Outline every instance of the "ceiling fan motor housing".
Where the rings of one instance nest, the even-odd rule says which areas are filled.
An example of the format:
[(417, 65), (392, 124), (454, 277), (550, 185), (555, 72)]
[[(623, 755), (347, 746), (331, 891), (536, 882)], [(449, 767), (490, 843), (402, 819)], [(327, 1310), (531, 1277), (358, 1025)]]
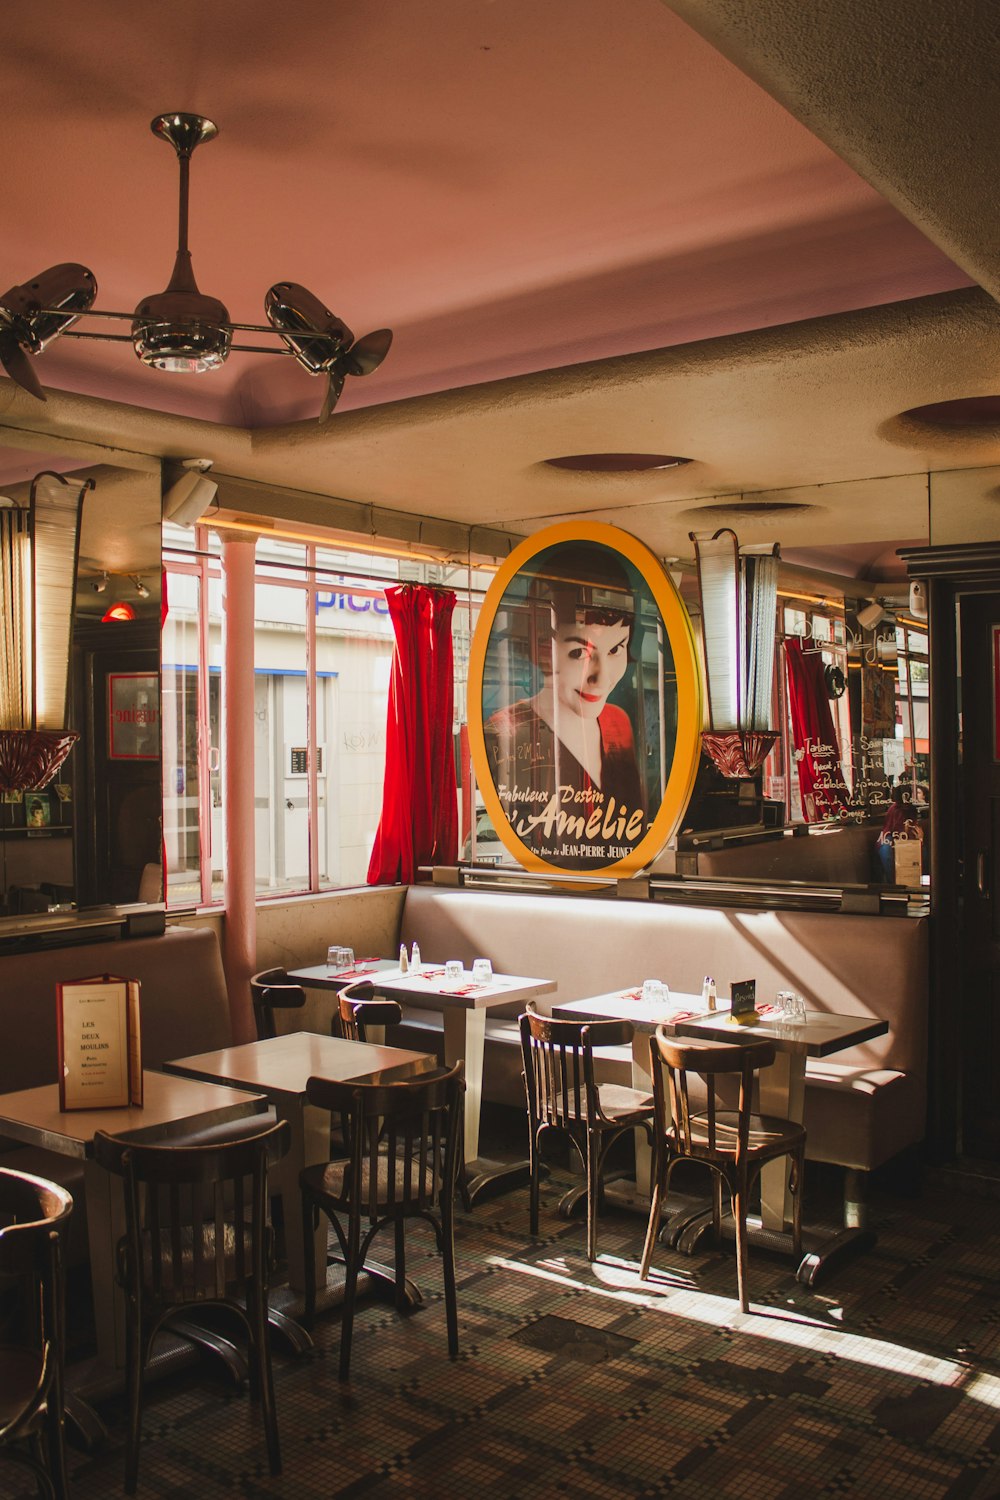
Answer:
[(201, 372), (217, 368), (224, 363), (230, 351), (232, 336), (227, 309), (221, 301), (195, 291), (169, 290), (146, 297), (136, 309), (132, 329), (133, 347), (140, 360), (156, 369), (175, 372)]

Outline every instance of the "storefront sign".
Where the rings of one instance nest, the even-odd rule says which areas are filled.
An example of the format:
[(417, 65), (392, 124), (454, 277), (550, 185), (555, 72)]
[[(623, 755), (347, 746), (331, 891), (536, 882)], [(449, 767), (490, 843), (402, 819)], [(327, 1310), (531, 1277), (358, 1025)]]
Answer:
[(702, 720), (701, 681), (690, 618), (671, 580), (653, 554), (637, 540), (610, 525), (573, 523), (550, 528), (519, 546), (499, 570), (483, 604), (472, 646), (469, 679), (469, 733), (479, 791), (503, 844), (525, 868), (627, 875), (650, 863), (673, 834), (689, 801), (699, 761)]

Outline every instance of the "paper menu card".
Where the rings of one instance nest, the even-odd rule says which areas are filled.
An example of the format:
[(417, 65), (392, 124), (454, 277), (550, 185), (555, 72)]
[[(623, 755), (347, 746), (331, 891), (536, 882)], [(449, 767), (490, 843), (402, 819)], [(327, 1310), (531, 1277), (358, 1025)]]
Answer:
[(143, 1098), (139, 981), (105, 974), (56, 985), (60, 1109), (65, 1110), (142, 1106)]

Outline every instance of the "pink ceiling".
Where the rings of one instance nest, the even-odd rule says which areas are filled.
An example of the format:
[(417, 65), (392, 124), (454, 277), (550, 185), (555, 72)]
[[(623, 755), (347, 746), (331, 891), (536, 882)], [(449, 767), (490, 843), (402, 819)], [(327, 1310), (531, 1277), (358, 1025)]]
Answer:
[[(264, 291), (279, 278), (303, 281), (359, 334), (388, 324), (396, 338), (385, 365), (366, 380), (348, 380), (341, 410), (533, 371), (885, 303), (968, 285), (968, 278), (823, 144), (657, 0), (324, 0), (282, 7), (251, 0), (179, 0), (162, 8), (48, 0), (42, 9), (5, 12), (0, 50), (4, 127), (0, 289), (61, 260), (80, 260), (97, 274), (100, 307), (125, 311), (168, 281), (175, 242), (176, 166), (171, 150), (148, 133), (153, 114), (174, 109), (206, 113), (221, 126), (218, 140), (198, 150), (192, 166), (191, 246), (200, 289), (223, 300), (236, 321), (261, 322)], [(322, 388), (289, 359), (233, 354), (225, 370), (199, 377), (146, 372), (127, 348), (62, 339), (37, 364), (42, 384), (241, 426), (265, 426), (314, 414)]]

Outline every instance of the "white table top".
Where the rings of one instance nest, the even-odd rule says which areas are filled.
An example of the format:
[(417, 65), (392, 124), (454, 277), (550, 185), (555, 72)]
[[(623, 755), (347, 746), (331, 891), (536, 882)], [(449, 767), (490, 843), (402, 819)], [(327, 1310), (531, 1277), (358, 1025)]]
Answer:
[(558, 985), (555, 980), (495, 973), (487, 984), (475, 984), (470, 970), (464, 970), (462, 980), (456, 985), (445, 984), (443, 966), (424, 962), (419, 973), (412, 971), (402, 974), (397, 965), (391, 970), (377, 974), (376, 986), (379, 993), (389, 996), (405, 996), (417, 1006), (423, 1004), (430, 1009), (496, 1010), (505, 1007), (514, 1008), (530, 998), (555, 991)]
[(116, 1135), (126, 1134), (155, 1141), (194, 1125), (205, 1126), (252, 1115), (265, 1107), (263, 1097), (242, 1090), (144, 1070), (144, 1107), (60, 1111), (59, 1090), (55, 1083), (0, 1096), (0, 1134), (66, 1155), (83, 1158), (90, 1154), (94, 1134), (99, 1130)]
[(720, 1000), (717, 1012), (703, 1012), (701, 996), (672, 991), (666, 1003), (652, 1004), (641, 999), (641, 992), (631, 988), (553, 1006), (553, 1017), (567, 1019), (624, 1019), (632, 1022), (637, 1031), (652, 1032), (657, 1025), (665, 1025), (673, 1034), (683, 1036), (713, 1036), (736, 1042), (765, 1039), (774, 1041), (779, 1050), (821, 1057), (888, 1032), (888, 1022), (872, 1017), (836, 1015), (818, 1011), (808, 1012), (805, 1023), (789, 1024), (769, 1019), (765, 1011), (755, 1026), (740, 1025), (730, 1019), (728, 1001)]
[(433, 1055), (392, 1047), (356, 1042), (311, 1032), (297, 1032), (175, 1060), (164, 1064), (164, 1069), (193, 1078), (215, 1080), (241, 1087), (256, 1090), (272, 1099), (304, 1097), (309, 1077), (319, 1076), (342, 1082), (356, 1081), (376, 1083), (401, 1079), (431, 1070), (438, 1065)]
[(443, 965), (424, 962), (419, 973), (411, 970), (404, 974), (395, 961), (369, 960), (372, 966), (366, 973), (352, 970), (349, 976), (321, 965), (289, 970), (288, 977), (305, 985), (323, 989), (340, 990), (350, 983), (369, 978), (379, 994), (407, 998), (430, 1009), (498, 1009), (505, 1006), (513, 1007), (534, 996), (555, 991), (557, 981), (495, 973), (489, 984), (483, 985), (473, 983), (471, 970), (464, 970), (462, 980), (456, 985), (445, 986)]

